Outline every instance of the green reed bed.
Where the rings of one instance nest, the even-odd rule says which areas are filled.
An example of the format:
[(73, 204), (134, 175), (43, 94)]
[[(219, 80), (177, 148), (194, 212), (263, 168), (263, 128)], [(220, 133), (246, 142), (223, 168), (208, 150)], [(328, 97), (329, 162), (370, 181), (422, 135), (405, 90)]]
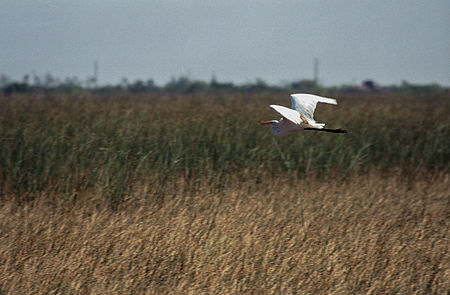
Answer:
[(353, 173), (363, 173), (371, 171), (398, 171), (410, 175), (422, 171), (449, 171), (450, 103), (449, 96), (395, 96), (387, 95), (348, 97), (338, 97), (339, 106), (319, 105), (316, 112), (317, 122), (326, 122), (330, 128), (345, 128), (349, 134), (329, 134), (303, 132), (280, 139), (273, 138), (268, 129), (256, 124), (259, 120), (278, 118), (277, 114), (267, 107), (272, 103), (289, 105), (289, 95), (251, 95), (133, 96), (114, 97), (100, 96), (43, 96), (0, 97), (0, 192), (11, 194), (20, 199), (25, 199), (31, 194), (49, 190), (58, 192), (67, 197), (75, 196), (80, 192), (92, 189), (101, 191), (115, 202), (119, 201), (137, 185), (145, 183), (157, 191), (169, 191), (175, 189), (194, 190), (201, 184), (208, 184), (213, 190), (219, 190), (231, 179), (236, 185), (242, 182), (265, 183), (278, 175), (288, 175), (293, 179), (307, 176), (330, 175), (344, 177)]

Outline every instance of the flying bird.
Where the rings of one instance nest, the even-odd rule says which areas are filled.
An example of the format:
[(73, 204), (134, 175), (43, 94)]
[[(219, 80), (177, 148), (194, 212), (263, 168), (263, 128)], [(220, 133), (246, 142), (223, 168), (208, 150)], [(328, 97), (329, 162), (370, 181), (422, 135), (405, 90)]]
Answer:
[(316, 95), (299, 93), (290, 95), (291, 103), (291, 108), (277, 105), (271, 105), (269, 106), (283, 116), (280, 120), (272, 120), (259, 122), (259, 125), (263, 125), (268, 124), (272, 125), (271, 130), (272, 134), (277, 137), (282, 137), (291, 133), (306, 130), (320, 131), (336, 133), (347, 133), (347, 130), (337, 129), (330, 129), (324, 128), (325, 124), (315, 122), (313, 116), (317, 103), (319, 102), (337, 105), (337, 101), (334, 99), (322, 97)]

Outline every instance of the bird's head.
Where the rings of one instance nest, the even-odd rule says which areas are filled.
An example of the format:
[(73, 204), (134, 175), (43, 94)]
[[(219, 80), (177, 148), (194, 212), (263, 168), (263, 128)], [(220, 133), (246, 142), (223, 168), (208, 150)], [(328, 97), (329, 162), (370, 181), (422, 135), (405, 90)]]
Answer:
[(274, 124), (276, 124), (280, 121), (274, 120), (271, 120), (267, 121), (262, 121), (257, 124), (261, 125)]

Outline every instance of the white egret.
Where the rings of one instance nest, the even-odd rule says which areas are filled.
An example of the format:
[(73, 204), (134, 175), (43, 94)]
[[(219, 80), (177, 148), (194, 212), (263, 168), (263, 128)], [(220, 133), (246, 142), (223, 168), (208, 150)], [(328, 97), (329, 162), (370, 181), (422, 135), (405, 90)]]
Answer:
[(291, 133), (306, 130), (323, 131), (337, 133), (347, 133), (347, 130), (337, 129), (328, 129), (324, 128), (325, 124), (315, 122), (313, 116), (317, 103), (319, 102), (331, 104), (337, 104), (336, 100), (315, 95), (298, 93), (290, 95), (291, 103), (291, 108), (277, 105), (271, 105), (269, 106), (283, 116), (280, 120), (272, 120), (259, 122), (260, 125), (271, 124), (271, 131), (274, 136), (281, 137), (285, 136)]

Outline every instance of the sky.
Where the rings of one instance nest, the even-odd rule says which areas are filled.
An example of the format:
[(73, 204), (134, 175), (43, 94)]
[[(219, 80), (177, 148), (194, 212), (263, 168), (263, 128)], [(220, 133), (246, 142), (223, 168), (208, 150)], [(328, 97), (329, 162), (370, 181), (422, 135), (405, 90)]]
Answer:
[(126, 0), (0, 0), (0, 72), (18, 81), (27, 73), (41, 75), (48, 73), (60, 78), (76, 76), (83, 80), (92, 75), (94, 61), (98, 61), (98, 84), (118, 84), (125, 76), (129, 81), (153, 79), (156, 84), (163, 85), (173, 77), (186, 76), (191, 79), (209, 81), (214, 75), (218, 81), (242, 84), (261, 79), (271, 84), (313, 78), (313, 62), (316, 57), (319, 62), (319, 82), (325, 85), (358, 84), (369, 78), (382, 85), (399, 84), (403, 81), (420, 84), (437, 83), (446, 86), (450, 85), (450, 0), (386, 0), (368, 1), (364, 0), (278, 1), (246, 1), (230, 0), (224, 1)]

